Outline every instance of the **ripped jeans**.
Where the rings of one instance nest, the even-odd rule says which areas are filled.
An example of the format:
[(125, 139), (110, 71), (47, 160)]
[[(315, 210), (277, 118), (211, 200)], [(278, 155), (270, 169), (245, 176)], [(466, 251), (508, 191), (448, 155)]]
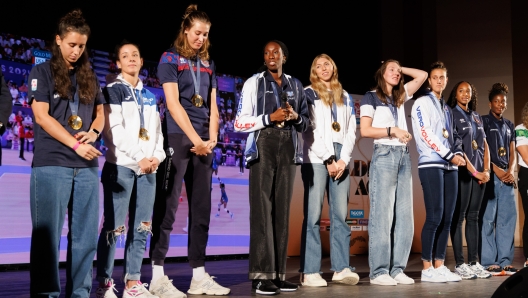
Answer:
[[(128, 168), (106, 162), (103, 168), (101, 177), (104, 193), (104, 222), (100, 233), (97, 250), (97, 280), (101, 283), (107, 284), (109, 281), (113, 281), (112, 276), (114, 265), (114, 258), (116, 247), (123, 247), (124, 242), (124, 253), (125, 267), (123, 280), (140, 280), (142, 262), (146, 246), (147, 237), (151, 230), (151, 220), (155, 195), (156, 179), (156, 174), (147, 174), (138, 176), (135, 172)], [(128, 213), (128, 226), (124, 225)]]

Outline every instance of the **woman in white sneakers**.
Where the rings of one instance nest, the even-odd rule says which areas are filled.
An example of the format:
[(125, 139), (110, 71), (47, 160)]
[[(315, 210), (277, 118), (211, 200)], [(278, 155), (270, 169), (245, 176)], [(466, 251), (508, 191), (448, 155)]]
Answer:
[[(421, 282), (436, 282), (461, 281), (460, 277), (449, 270), (444, 264), (451, 222), (457, 198), (458, 172), (458, 166), (465, 165), (461, 144), (461, 140), (458, 134), (454, 129), (453, 113), (450, 107), (445, 104), (442, 95), (447, 83), (447, 69), (442, 62), (436, 62), (431, 65), (428, 82), (429, 86), (428, 92), (416, 100), (412, 108), (412, 116), (413, 130), (419, 155), (418, 170), (423, 191), (426, 214), (426, 219), (421, 234), (423, 268), (421, 278)], [(433, 250), (435, 255), (433, 260)]]
[(358, 283), (359, 277), (349, 265), (350, 229), (345, 220), (347, 215), (350, 186), (349, 164), (356, 139), (356, 121), (352, 98), (343, 88), (338, 79), (337, 65), (327, 54), (321, 54), (314, 59), (311, 67), (310, 76), (311, 85), (304, 89), (310, 112), (311, 124), (303, 135), (304, 145), (304, 156), (301, 170), (304, 187), (304, 217), (302, 233), (301, 256), (301, 285), (306, 286), (327, 286), (327, 282), (320, 275), (321, 263), (320, 220), (325, 191), (328, 190), (330, 225), (330, 236), (331, 270), (335, 272), (331, 281), (345, 284), (354, 285)]
[[(101, 174), (101, 180), (104, 190), (104, 222), (99, 237), (97, 255), (97, 276), (99, 287), (96, 292), (98, 297), (113, 298), (114, 282), (112, 276), (116, 243), (126, 234), (124, 279), (126, 283), (122, 298), (135, 297), (141, 294), (144, 297), (154, 297), (140, 281), (142, 260), (146, 247), (147, 237), (151, 230), (151, 222), (156, 186), (156, 171), (160, 162), (165, 159), (161, 126), (155, 95), (143, 87), (139, 74), (143, 62), (137, 45), (125, 41), (116, 48), (116, 64), (122, 70), (113, 83), (108, 81), (103, 93), (106, 99), (105, 110), (106, 125), (102, 135), (107, 148), (106, 161)], [(128, 215), (128, 231), (124, 225)]]
[[(427, 72), (411, 68), (403, 67), (395, 60), (386, 60), (375, 74), (377, 85), (375, 89), (366, 93), (361, 102), (361, 116), (360, 129), (362, 137), (374, 138), (373, 152), (369, 174), (370, 211), (368, 228), (369, 234), (369, 251), (370, 283), (380, 285), (414, 284), (414, 280), (410, 278), (403, 272), (406, 267), (411, 247), (414, 230), (413, 219), (411, 161), (407, 144), (411, 141), (412, 137), (408, 131), (404, 105), (421, 86), (427, 78)], [(413, 77), (412, 81), (404, 84), (403, 74)]]

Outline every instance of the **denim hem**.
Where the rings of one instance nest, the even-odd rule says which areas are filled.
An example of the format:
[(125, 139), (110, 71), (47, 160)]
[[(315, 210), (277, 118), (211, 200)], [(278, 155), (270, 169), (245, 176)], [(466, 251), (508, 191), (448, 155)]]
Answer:
[(403, 273), (403, 270), (401, 268), (397, 268), (399, 269), (396, 269), (392, 272), (390, 274), (391, 277), (393, 278), (397, 276), (398, 274)]
[(376, 274), (375, 275), (371, 274), (370, 273), (369, 277), (371, 280), (377, 278), (377, 277), (382, 275), (389, 274), (388, 270), (384, 269), (383, 271)]
[(141, 275), (140, 273), (136, 274), (132, 274), (126, 273), (123, 278), (123, 280), (125, 283), (129, 280), (138, 281), (140, 280)]
[(340, 270), (338, 270), (331, 268), (330, 270), (338, 273), (342, 271), (347, 268), (351, 270), (351, 271), (355, 271), (355, 267), (347, 266), (342, 267)]

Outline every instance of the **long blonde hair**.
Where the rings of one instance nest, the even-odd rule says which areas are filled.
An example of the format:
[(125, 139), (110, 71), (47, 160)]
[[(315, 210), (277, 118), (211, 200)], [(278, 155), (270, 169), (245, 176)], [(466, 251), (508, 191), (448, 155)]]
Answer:
[(522, 123), (525, 127), (526, 128), (528, 128), (528, 103), (526, 103), (523, 108), (522, 111), (521, 117)]
[[(311, 66), (310, 77), (311, 86), (313, 90), (317, 93), (319, 97), (325, 105), (330, 106), (334, 102), (339, 106), (344, 105), (343, 89), (341, 84), (338, 79), (338, 74), (337, 67), (335, 63), (331, 57), (324, 53), (315, 57), (313, 61)], [(327, 59), (333, 66), (333, 73), (330, 82), (330, 89), (332, 92), (328, 92), (326, 85), (319, 79), (316, 73), (316, 68), (317, 60), (321, 58)]]
[[(199, 21), (212, 26), (208, 15), (204, 12), (197, 10), (197, 4), (190, 4), (187, 8), (183, 17), (180, 30), (176, 39), (174, 42), (174, 46), (177, 52), (184, 57), (188, 58), (192, 58), (196, 55), (195, 50), (189, 45), (186, 34), (185, 35), (185, 30), (190, 29), (194, 25), (195, 21)], [(202, 47), (198, 53), (199, 58), (205, 61), (209, 60), (209, 55), (208, 50), (211, 44), (208, 37), (202, 46)]]

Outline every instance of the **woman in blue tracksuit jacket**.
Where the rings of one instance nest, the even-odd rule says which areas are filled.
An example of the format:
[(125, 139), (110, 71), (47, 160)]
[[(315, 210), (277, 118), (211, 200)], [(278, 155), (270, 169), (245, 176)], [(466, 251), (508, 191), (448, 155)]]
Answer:
[[(430, 90), (427, 94), (418, 98), (412, 108), (412, 118), (413, 130), (419, 155), (418, 171), (424, 195), (424, 202), (426, 210), (426, 219), (421, 233), (423, 270), (421, 281), (434, 282), (459, 281), (459, 277), (451, 272), (444, 264), (451, 223), (457, 198), (458, 172), (458, 165), (465, 165), (460, 137), (454, 129), (453, 113), (450, 107), (446, 105), (442, 95), (447, 83), (447, 69), (442, 62), (436, 62), (432, 64), (428, 79)], [(434, 264), (433, 261), (433, 251), (435, 251)], [(436, 246), (433, 244), (437, 238)]]
[(297, 285), (285, 281), (289, 217), (295, 172), (295, 166), (302, 163), (302, 149), (297, 138), (297, 132), (305, 132), (309, 120), (307, 104), (302, 84), (296, 79), (284, 73), (282, 69), (288, 55), (287, 47), (280, 41), (270, 41), (265, 45), (263, 54), (267, 70), (251, 77), (244, 84), (235, 123), (235, 131), (249, 132), (245, 153), (247, 165), (251, 170), (249, 176), (250, 230), (249, 278), (253, 280), (253, 288), (257, 294), (276, 294), (280, 291), (293, 291), (297, 289)]

